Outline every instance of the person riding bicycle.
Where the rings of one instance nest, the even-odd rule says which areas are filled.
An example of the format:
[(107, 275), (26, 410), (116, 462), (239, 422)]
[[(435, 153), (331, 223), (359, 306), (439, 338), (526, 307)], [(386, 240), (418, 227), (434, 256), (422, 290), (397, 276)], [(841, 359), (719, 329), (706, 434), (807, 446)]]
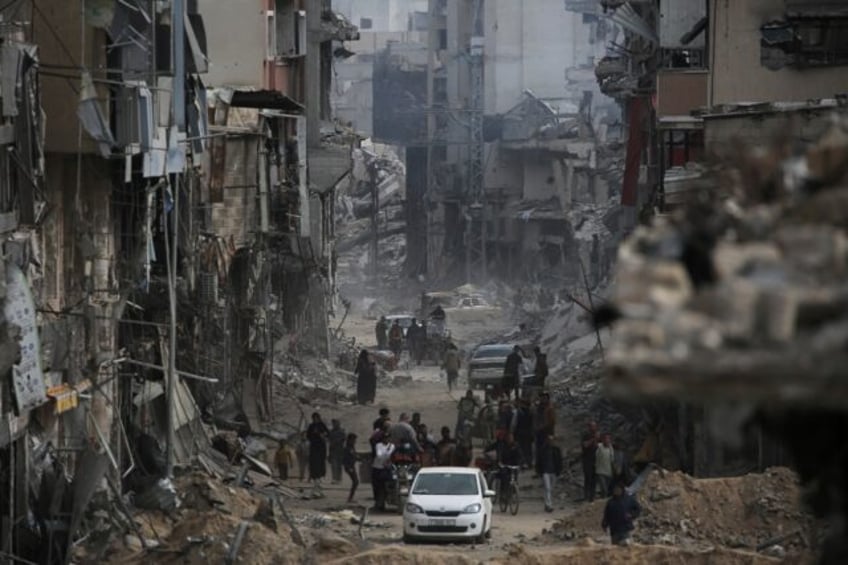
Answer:
[[(520, 468), (523, 462), (523, 458), (521, 450), (512, 433), (508, 433), (505, 439), (501, 444), (498, 461), (500, 465), (499, 476), (502, 487), (508, 486), (512, 482), (513, 471), (510, 467)], [(517, 474), (518, 469), (514, 470)]]

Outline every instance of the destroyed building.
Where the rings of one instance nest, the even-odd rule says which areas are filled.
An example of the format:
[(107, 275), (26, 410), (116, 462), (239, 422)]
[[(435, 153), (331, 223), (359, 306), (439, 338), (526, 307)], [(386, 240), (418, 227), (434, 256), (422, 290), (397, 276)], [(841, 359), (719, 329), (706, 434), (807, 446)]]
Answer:
[(626, 113), (628, 135), (622, 204), (640, 209), (673, 207), (685, 200), (689, 185), (700, 177), (702, 166), (713, 149), (706, 146), (703, 115), (726, 114), (725, 129), (743, 131), (747, 126), (744, 120), (731, 125), (732, 113), (725, 110), (740, 105), (782, 103), (834, 98), (844, 92), (844, 47), (841, 42), (846, 11), (840, 2), (780, 0), (730, 3), (712, 0), (640, 2), (568, 1), (565, 6), (586, 18), (613, 23), (622, 29), (622, 39), (609, 44), (608, 54), (598, 62), (595, 72), (602, 91), (620, 102)]
[(331, 119), (329, 93), (335, 43), (357, 38), (356, 28), (332, 11), (331, 3), (270, 2), (22, 1), (4, 5), (2, 90), (5, 155), (3, 201), (5, 323), (2, 452), (4, 461), (2, 551), (41, 563), (64, 562), (86, 507), (97, 491), (135, 491), (140, 506), (149, 486), (166, 498), (169, 487), (159, 481), (209, 447), (202, 419), (254, 421), (267, 416), (274, 347), (283, 336), (298, 336), (301, 347), (328, 352), (328, 319), (334, 304), (334, 188), (351, 166), (349, 141), (322, 134)]
[[(592, 71), (609, 25), (588, 26), (558, 3), (470, 2), (430, 2), (428, 13), (413, 13), (409, 26), (430, 23), (423, 44), (409, 36), (389, 43), (375, 55), (372, 79), (374, 108), (373, 135), (377, 141), (399, 147), (406, 166), (406, 274), (427, 279), (472, 280), (486, 281), (489, 274), (511, 280), (515, 273), (546, 270), (555, 278), (577, 281), (580, 271), (571, 259), (580, 255), (595, 282), (605, 278), (609, 256), (622, 222), (613, 205), (621, 180), (615, 173), (621, 151), (618, 107), (602, 97)], [(575, 37), (565, 51), (537, 40), (556, 29), (568, 29)], [(545, 117), (522, 115), (538, 107), (550, 115)], [(472, 175), (479, 189), (471, 199)], [(475, 88), (471, 83), (472, 75), (480, 79)], [(470, 158), (485, 154), (485, 162)], [(473, 42), (476, 55), (468, 57)]]

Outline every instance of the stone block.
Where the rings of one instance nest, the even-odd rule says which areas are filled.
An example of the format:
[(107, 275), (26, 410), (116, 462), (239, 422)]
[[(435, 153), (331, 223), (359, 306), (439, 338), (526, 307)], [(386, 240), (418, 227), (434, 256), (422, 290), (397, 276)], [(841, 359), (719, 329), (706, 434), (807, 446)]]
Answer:
[(729, 279), (739, 275), (744, 271), (763, 266), (770, 267), (779, 265), (781, 258), (780, 250), (773, 244), (769, 242), (762, 242), (739, 244), (721, 242), (716, 246), (713, 256), (714, 264), (720, 279)]
[(681, 307), (693, 296), (693, 287), (688, 275), (683, 266), (675, 261), (661, 260), (648, 261), (637, 256), (619, 257), (615, 301), (624, 304), (645, 303), (661, 307)]

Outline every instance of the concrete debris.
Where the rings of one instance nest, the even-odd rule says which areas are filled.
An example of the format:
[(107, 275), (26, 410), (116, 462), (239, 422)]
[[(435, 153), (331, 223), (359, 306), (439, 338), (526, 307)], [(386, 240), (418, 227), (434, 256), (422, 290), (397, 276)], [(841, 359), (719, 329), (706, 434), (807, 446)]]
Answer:
[[(358, 149), (353, 150), (353, 165), (351, 181), (347, 186), (339, 188), (336, 210), (339, 238), (336, 245), (339, 255), (339, 271), (345, 273), (346, 284), (357, 284), (371, 281), (374, 270), (371, 259), (375, 222), (377, 227), (378, 247), (378, 260), (381, 283), (390, 283), (398, 281), (406, 260), (406, 221), (403, 203), (405, 199), (406, 174), (405, 165), (393, 150), (386, 146), (366, 141)], [(375, 202), (379, 209), (373, 210)]]
[(167, 512), (172, 512), (180, 507), (181, 503), (174, 485), (168, 478), (161, 478), (141, 492), (135, 495), (134, 502), (138, 508), (159, 510)]
[[(848, 267), (848, 208), (837, 204), (848, 196), (843, 163), (848, 157), (847, 124), (839, 122), (819, 142), (796, 156), (781, 159), (782, 151), (752, 153), (748, 162), (743, 154), (737, 167), (717, 173), (728, 199), (690, 208), (637, 230), (620, 248), (617, 285), (613, 300), (622, 317), (616, 324), (609, 355), (612, 391), (626, 396), (641, 392), (645, 377), (650, 377), (653, 394), (701, 399), (725, 396), (728, 388), (714, 385), (732, 377), (734, 390), (750, 401), (777, 401), (792, 404), (801, 400), (843, 407), (848, 403), (848, 388), (839, 385), (846, 358), (843, 345), (848, 336), (848, 321), (843, 314), (848, 292), (844, 275)], [(804, 176), (783, 176), (786, 164), (801, 159), (806, 163)]]

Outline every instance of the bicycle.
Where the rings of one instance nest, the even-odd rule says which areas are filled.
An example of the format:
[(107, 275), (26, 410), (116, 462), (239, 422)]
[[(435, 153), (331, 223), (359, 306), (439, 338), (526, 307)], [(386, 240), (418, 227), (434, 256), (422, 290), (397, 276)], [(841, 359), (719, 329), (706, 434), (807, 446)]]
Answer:
[[(499, 470), (508, 470), (510, 474), (510, 480), (508, 486), (502, 492), (496, 491), (497, 495), (497, 499), (501, 512), (506, 512), (509, 508), (511, 515), (515, 516), (518, 512), (520, 503), (518, 488), (519, 466), (505, 465), (500, 465)], [(498, 477), (498, 485), (500, 486), (502, 482)]]

